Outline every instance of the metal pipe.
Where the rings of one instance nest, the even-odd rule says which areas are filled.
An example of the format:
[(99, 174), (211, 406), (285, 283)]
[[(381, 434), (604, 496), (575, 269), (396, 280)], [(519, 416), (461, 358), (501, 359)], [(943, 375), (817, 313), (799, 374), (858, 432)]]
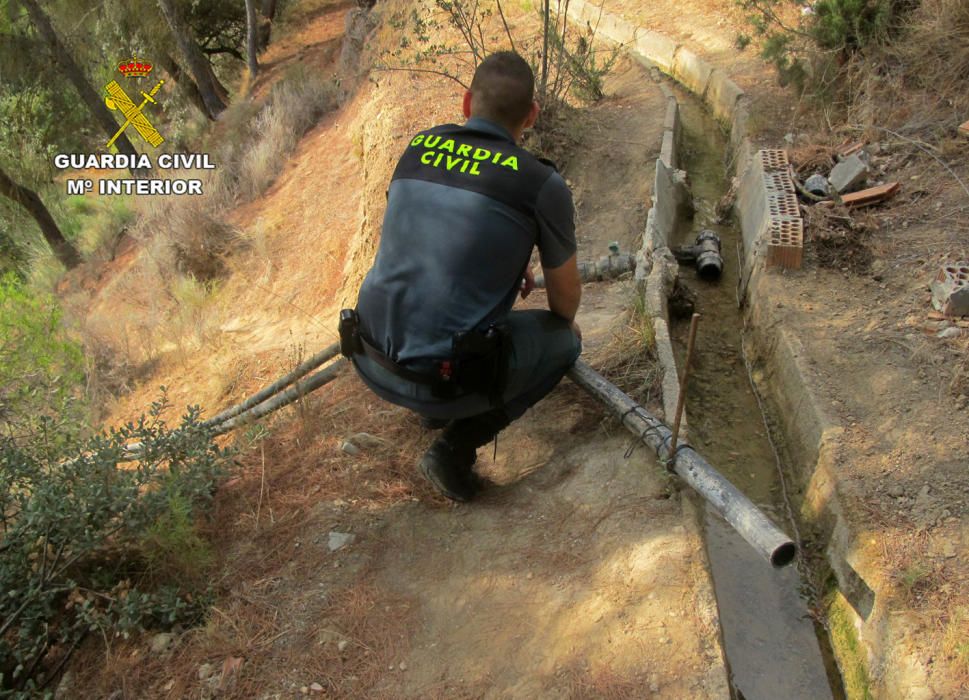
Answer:
[(694, 313), (691, 319), (687, 351), (684, 366), (683, 376), (680, 384), (674, 422), (670, 444), (670, 451), (675, 459), (677, 443), (685, 401), (689, 375), (695, 343), (696, 335), (700, 314)]
[(264, 402), (224, 422), (213, 432), (213, 436), (224, 434), (244, 423), (256, 420), (295, 401), (317, 389), (336, 378), (347, 365), (347, 361), (342, 357), (306, 379), (298, 382), (285, 391), (277, 394)]
[[(600, 281), (616, 278), (627, 273), (634, 272), (636, 268), (636, 262), (635, 255), (615, 252), (596, 260), (579, 262), (577, 266), (582, 283)], [(535, 287), (539, 289), (545, 288), (545, 282), (543, 273), (537, 273), (535, 277)]]
[(571, 380), (597, 398), (618, 415), (623, 425), (656, 452), (657, 456), (672, 466), (673, 471), (693, 488), (756, 550), (764, 556), (776, 567), (786, 566), (794, 560), (798, 550), (795, 543), (772, 522), (749, 499), (690, 447), (686, 445), (679, 447), (677, 459), (672, 460), (671, 440), (672, 434), (669, 428), (585, 363), (579, 359), (567, 374)]
[[(304, 380), (298, 382), (285, 391), (277, 394), (265, 401), (223, 422), (211, 433), (212, 437), (224, 434), (236, 428), (245, 423), (256, 420), (297, 400), (335, 379), (347, 364), (345, 358), (341, 358)], [(126, 445), (124, 455), (125, 459), (138, 459), (143, 449), (141, 442), (136, 442)], [(201, 424), (205, 427), (214, 427), (210, 425)]]
[(299, 364), (294, 370), (261, 390), (238, 405), (229, 408), (201, 423), (204, 428), (212, 427), (236, 416), (261, 403), (290, 385), (335, 356), (339, 353), (339, 344), (335, 343)]

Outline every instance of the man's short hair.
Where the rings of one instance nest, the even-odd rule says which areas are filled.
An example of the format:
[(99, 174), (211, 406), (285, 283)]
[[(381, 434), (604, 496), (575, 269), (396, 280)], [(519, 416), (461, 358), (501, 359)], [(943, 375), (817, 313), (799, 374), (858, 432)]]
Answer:
[(509, 128), (516, 128), (525, 120), (531, 109), (534, 96), (534, 75), (528, 63), (518, 54), (512, 51), (500, 51), (490, 55), (483, 60), (476, 69), (471, 85), (473, 116), (486, 118)]

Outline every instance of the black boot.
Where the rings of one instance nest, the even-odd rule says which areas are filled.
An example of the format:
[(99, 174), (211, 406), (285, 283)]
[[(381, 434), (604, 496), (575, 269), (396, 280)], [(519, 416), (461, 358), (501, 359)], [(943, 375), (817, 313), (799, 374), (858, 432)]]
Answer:
[(482, 481), (472, 470), (476, 457), (476, 448), (488, 443), (510, 422), (502, 409), (497, 409), (474, 417), (453, 421), (425, 454), (419, 466), (426, 478), (445, 496), (455, 501), (466, 502), (472, 499), (482, 487)]
[(432, 444), (423, 457), (419, 465), (420, 470), (436, 489), (449, 499), (461, 502), (470, 501), (480, 489), (480, 481), (471, 468), (476, 460), (476, 453), (474, 449), (454, 445), (442, 435)]

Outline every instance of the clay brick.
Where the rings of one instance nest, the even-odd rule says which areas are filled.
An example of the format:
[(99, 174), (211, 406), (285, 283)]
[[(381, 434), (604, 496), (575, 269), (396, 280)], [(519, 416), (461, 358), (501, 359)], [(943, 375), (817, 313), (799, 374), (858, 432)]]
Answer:
[(878, 186), (842, 196), (843, 203), (847, 206), (864, 206), (881, 202), (895, 195), (901, 186), (898, 182), (892, 182), (884, 185)]
[(796, 195), (792, 192), (783, 192), (779, 193), (768, 191), (767, 202), (768, 215), (773, 218), (800, 218), (800, 213), (799, 204)]
[(803, 222), (799, 219), (778, 219), (772, 218), (769, 222), (766, 234), (768, 242), (765, 264), (767, 268), (800, 269), (803, 258)]
[(959, 262), (942, 267), (931, 285), (933, 306), (945, 316), (960, 316), (969, 315), (969, 262)]
[(782, 171), (787, 172), (788, 168), (790, 164), (785, 150), (781, 149), (763, 149), (758, 152), (757, 157), (764, 172)]
[(779, 193), (783, 193), (796, 194), (793, 183), (788, 172), (780, 171), (763, 173), (764, 186), (768, 194)]

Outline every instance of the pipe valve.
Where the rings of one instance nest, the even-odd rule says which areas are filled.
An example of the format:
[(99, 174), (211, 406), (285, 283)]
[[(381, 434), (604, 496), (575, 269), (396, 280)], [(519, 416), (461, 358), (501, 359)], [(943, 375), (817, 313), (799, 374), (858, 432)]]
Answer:
[(713, 280), (719, 279), (722, 273), (723, 261), (721, 254), (721, 241), (718, 235), (712, 230), (702, 230), (696, 239), (693, 246), (683, 246), (673, 250), (674, 255), (680, 264), (695, 264), (699, 276), (704, 279)]

